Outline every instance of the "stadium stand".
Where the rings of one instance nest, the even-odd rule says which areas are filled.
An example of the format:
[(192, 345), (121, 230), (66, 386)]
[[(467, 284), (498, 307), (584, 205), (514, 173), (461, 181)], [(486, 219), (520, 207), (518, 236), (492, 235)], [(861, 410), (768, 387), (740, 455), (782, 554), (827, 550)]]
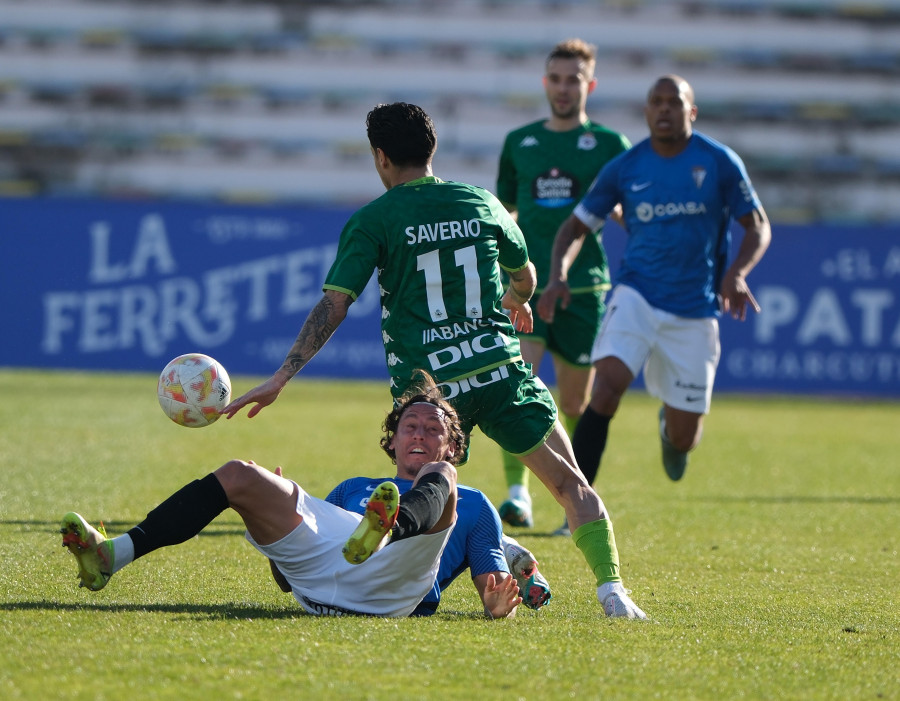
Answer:
[(0, 0), (0, 196), (83, 195), (212, 198), (260, 201), (359, 203), (379, 194), (382, 187), (372, 172), (363, 127), (364, 115), (375, 103), (402, 99), (422, 104), (435, 118), (441, 144), (435, 168), (440, 176), (493, 187), (499, 150), (506, 130), (546, 112), (540, 81), (546, 50), (562, 37), (581, 36), (598, 45), (598, 89), (588, 104), (591, 116), (639, 141), (646, 133), (641, 110), (646, 87), (661, 73), (680, 72), (694, 84), (700, 109), (700, 129), (734, 147), (742, 155), (774, 221), (886, 222), (900, 218), (900, 0), (805, 2), (801, 0), (444, 0), (402, 0), (319, 2), (262, 1), (141, 3), (127, 0)]

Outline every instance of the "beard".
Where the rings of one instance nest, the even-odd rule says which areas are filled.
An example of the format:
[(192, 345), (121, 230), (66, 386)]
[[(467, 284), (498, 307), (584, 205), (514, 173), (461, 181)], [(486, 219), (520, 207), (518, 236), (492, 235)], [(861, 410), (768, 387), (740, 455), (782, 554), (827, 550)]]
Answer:
[(569, 119), (577, 117), (580, 113), (580, 108), (578, 104), (573, 103), (564, 109), (559, 109), (555, 103), (551, 102), (551, 112), (554, 117), (558, 119)]

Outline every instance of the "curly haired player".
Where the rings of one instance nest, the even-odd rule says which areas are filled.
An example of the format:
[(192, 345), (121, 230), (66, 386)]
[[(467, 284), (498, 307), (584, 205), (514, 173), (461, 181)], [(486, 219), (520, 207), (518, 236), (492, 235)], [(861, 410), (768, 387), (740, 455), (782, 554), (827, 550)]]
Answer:
[[(78, 559), (80, 584), (95, 592), (105, 587), (114, 573), (155, 549), (184, 542), (195, 535), (229, 506), (243, 518), (247, 539), (270, 560), (277, 581), (292, 592), (305, 611), (318, 615), (407, 616), (415, 611), (424, 597), (440, 597), (435, 581), (455, 525), (461, 521), (460, 538), (470, 529), (476, 542), (466, 554), (486, 613), (495, 618), (513, 615), (521, 599), (515, 577), (509, 576), (500, 539), (499, 518), (494, 511), (495, 531), (457, 517), (458, 495), (455, 466), (465, 440), (456, 415), (428, 376), (396, 405), (386, 421), (382, 446), (397, 464), (397, 480), (404, 494), (393, 481), (365, 480), (372, 486), (351, 510), (309, 495), (297, 483), (253, 463), (233, 459), (205, 477), (186, 485), (149, 513), (146, 519), (123, 535), (109, 539), (74, 512), (66, 514), (62, 522), (63, 543)], [(358, 483), (349, 479), (332, 492), (352, 493), (344, 487)], [(463, 488), (466, 498), (476, 502), (477, 491)], [(455, 568), (454, 578), (460, 571), (458, 558), (446, 565)], [(494, 569), (482, 571), (486, 562)]]

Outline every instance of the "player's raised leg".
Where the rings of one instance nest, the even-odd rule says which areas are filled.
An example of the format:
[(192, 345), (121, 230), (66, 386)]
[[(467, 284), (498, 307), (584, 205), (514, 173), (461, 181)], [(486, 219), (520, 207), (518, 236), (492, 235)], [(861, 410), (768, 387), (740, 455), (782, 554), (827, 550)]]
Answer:
[(272, 543), (290, 533), (302, 520), (295, 507), (296, 500), (294, 483), (251, 462), (232, 460), (201, 479), (188, 483), (147, 514), (145, 519), (126, 533), (113, 539), (106, 539), (105, 533), (93, 528), (75, 512), (66, 515), (62, 522), (63, 543), (78, 560), (81, 585), (95, 591), (104, 588), (112, 575), (135, 560), (159, 548), (179, 544), (200, 533), (209, 523), (230, 506), (241, 515), (248, 530), (258, 542)]

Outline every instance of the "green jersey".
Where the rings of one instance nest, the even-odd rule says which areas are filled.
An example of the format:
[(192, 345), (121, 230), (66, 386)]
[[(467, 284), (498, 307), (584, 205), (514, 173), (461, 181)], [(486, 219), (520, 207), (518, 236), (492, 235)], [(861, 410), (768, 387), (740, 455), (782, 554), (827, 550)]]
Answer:
[[(517, 220), (527, 242), (530, 257), (536, 268), (539, 292), (548, 279), (553, 241), (560, 225), (571, 213), (603, 166), (610, 160), (630, 147), (630, 143), (625, 136), (589, 121), (570, 131), (557, 132), (546, 129), (542, 119), (508, 133), (500, 157), (497, 185), (497, 195), (501, 201), (515, 206), (518, 212)], [(581, 251), (568, 272), (568, 283), (572, 293), (591, 292), (608, 289), (610, 285), (608, 263), (598, 233), (586, 236)]]
[(336, 258), (322, 288), (344, 292), (357, 299), (377, 268), (382, 308), (382, 334), (392, 390), (398, 397), (409, 384), (416, 369), (428, 370), (439, 382), (454, 381), (491, 370), (521, 358), (516, 332), (500, 304), (504, 289), (500, 268), (512, 272), (520, 270), (530, 262), (524, 238), (516, 223), (497, 198), (483, 188), (426, 177), (393, 188), (353, 214), (341, 233)]

